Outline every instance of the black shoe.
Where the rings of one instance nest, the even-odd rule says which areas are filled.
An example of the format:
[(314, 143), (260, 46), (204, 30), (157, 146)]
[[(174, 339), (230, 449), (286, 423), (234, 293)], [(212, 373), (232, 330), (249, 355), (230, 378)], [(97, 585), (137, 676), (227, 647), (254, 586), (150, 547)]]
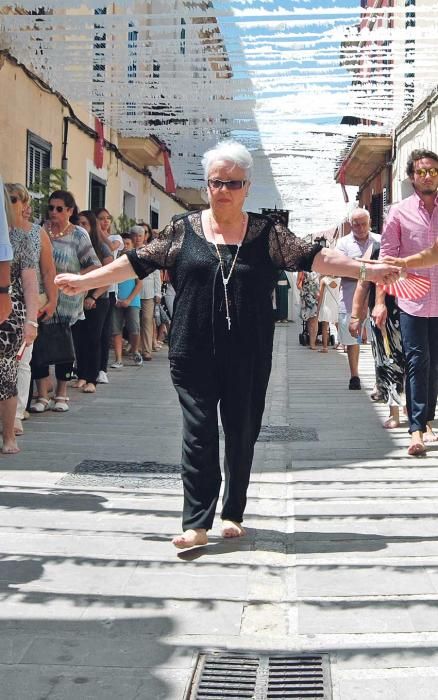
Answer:
[(352, 390), (360, 390), (361, 388), (360, 378), (357, 376), (352, 376), (349, 382), (349, 389)]

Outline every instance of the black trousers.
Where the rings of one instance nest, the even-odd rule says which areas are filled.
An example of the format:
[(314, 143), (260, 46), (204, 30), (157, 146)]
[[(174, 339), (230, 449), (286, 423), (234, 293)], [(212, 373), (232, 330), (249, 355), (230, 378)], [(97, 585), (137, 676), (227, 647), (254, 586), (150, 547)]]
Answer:
[(182, 476), (184, 492), (183, 529), (202, 528), (211, 529), (213, 522), (222, 479), (219, 458), (218, 404), (225, 438), (225, 457), (224, 464), (225, 482), (221, 518), (242, 522), (244, 513), (255, 444), (260, 430), (271, 366), (271, 356), (260, 359), (245, 352), (223, 352), (218, 358), (206, 360), (171, 360), (171, 377), (179, 398), (183, 416), (182, 461)]
[(96, 384), (97, 377), (101, 366), (101, 347), (102, 331), (109, 308), (109, 299), (98, 297), (95, 308), (85, 311), (85, 319), (77, 322), (72, 327), (72, 331), (75, 348), (77, 373), (78, 379), (83, 379), (88, 383)]

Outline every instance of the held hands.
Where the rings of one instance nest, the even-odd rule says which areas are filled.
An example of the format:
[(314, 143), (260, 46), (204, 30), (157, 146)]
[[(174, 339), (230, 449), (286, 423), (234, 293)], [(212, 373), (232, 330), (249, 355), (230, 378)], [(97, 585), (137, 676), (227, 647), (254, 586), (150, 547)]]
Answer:
[(406, 269), (406, 259), (404, 258), (399, 258), (387, 256), (388, 257), (384, 257), (381, 261), (382, 262), (389, 265), (394, 265), (399, 267), (403, 269)]
[(380, 261), (367, 265), (366, 276), (367, 281), (370, 281), (379, 284), (391, 284), (399, 279), (401, 271), (401, 266), (390, 264), (385, 261)]
[(74, 296), (82, 293), (88, 290), (87, 281), (80, 275), (69, 273), (63, 273), (55, 276), (55, 283), (63, 293), (69, 296)]

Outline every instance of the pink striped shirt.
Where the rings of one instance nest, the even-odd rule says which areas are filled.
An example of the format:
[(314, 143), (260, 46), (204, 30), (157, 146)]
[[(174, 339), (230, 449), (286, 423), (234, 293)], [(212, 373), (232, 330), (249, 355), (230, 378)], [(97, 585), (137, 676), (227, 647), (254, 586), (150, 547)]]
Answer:
[[(416, 192), (414, 194), (391, 207), (385, 222), (381, 240), (380, 257), (390, 256), (397, 257), (404, 257), (414, 254), (432, 246), (438, 237), (438, 196), (436, 197), (434, 209), (432, 215), (428, 213), (422, 200)], [(427, 295), (418, 300), (398, 300), (398, 306), (407, 313), (414, 316), (427, 317), (438, 317), (438, 265), (432, 267), (413, 270), (431, 280), (431, 289)]]

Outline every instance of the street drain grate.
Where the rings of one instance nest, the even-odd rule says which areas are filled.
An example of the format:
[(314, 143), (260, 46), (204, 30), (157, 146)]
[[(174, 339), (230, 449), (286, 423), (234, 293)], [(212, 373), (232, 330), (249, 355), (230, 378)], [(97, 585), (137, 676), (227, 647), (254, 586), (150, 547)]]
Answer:
[(179, 484), (181, 471), (180, 465), (152, 462), (136, 462), (101, 460), (84, 460), (76, 466), (73, 474), (69, 474), (61, 479), (60, 484), (64, 486), (81, 486), (85, 487), (100, 486), (131, 488), (157, 488), (172, 489)]
[(328, 654), (257, 654), (210, 652), (199, 654), (190, 686), (184, 700), (242, 700), (246, 698), (254, 700), (267, 700), (271, 699), (284, 700), (292, 698), (296, 700), (328, 700), (332, 699), (329, 660)]

